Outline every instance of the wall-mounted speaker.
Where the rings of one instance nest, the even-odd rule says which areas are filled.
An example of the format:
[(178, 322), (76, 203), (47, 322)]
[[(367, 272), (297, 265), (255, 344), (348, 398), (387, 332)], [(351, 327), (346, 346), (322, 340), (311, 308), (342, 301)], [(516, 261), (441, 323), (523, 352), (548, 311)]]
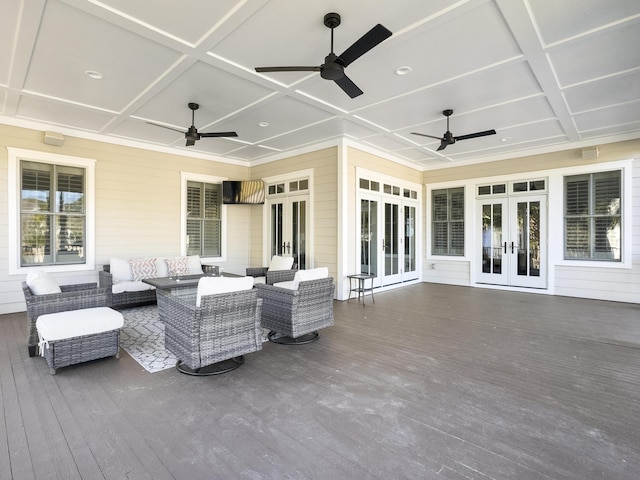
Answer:
[(594, 148), (586, 148), (582, 149), (582, 156), (583, 160), (593, 160), (597, 159), (599, 155), (599, 151), (597, 147), (592, 147)]
[(57, 132), (47, 131), (45, 132), (44, 133), (44, 143), (50, 145), (59, 146), (63, 145), (64, 139), (64, 135)]

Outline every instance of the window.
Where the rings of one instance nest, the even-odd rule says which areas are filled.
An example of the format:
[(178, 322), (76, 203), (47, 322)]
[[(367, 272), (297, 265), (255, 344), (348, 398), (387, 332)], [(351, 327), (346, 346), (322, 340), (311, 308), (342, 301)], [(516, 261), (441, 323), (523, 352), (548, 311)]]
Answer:
[(221, 214), (222, 206), (222, 187), (221, 183), (214, 184), (205, 182), (187, 181), (186, 204), (186, 247), (187, 255), (199, 255), (203, 257), (222, 257), (222, 218)]
[(21, 187), (20, 192), (20, 245), (21, 251), (20, 266), (74, 264), (85, 262), (85, 233), (86, 229), (85, 212), (85, 173), (84, 168), (27, 161), (22, 160), (20, 164)]
[(611, 171), (565, 177), (565, 253), (565, 259), (574, 260), (588, 260), (621, 261), (622, 254), (621, 203), (621, 171)]
[(451, 255), (460, 256), (464, 255), (464, 187), (456, 188), (436, 190), (432, 191), (432, 255)]
[(43, 152), (19, 149), (8, 147), (9, 183), (8, 181), (9, 274), (25, 274), (30, 268), (37, 267), (52, 271), (67, 271), (90, 270), (94, 268), (95, 251), (94, 216), (94, 180), (95, 160)]

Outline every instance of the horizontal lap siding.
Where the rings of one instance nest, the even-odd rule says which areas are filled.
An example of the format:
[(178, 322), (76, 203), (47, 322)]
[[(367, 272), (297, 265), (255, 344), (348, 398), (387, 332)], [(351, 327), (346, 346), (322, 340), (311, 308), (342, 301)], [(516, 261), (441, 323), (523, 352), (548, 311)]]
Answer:
[[(180, 192), (181, 172), (243, 180), (249, 178), (248, 167), (157, 152), (66, 136), (64, 145), (57, 147), (43, 144), (41, 131), (0, 125), (0, 226), (0, 314), (26, 310), (20, 284), (25, 275), (8, 276), (8, 249), (7, 180), (8, 156), (6, 147), (11, 147), (96, 160), (95, 169), (96, 271), (113, 256), (129, 257), (180, 254), (180, 215), (181, 203)], [(231, 268), (244, 270), (249, 258), (249, 240), (246, 235), (250, 217), (249, 206), (228, 210), (228, 257)], [(97, 271), (54, 274), (60, 284), (97, 282)]]

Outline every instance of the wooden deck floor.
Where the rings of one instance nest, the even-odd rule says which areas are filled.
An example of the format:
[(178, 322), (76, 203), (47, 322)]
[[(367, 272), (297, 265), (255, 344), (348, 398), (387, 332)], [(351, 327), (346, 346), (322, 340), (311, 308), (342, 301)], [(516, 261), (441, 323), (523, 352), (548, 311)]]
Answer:
[(423, 284), (378, 294), (374, 305), (336, 302), (336, 326), (322, 331), (319, 342), (298, 348), (266, 343), (262, 351), (247, 356), (242, 368), (221, 377), (194, 378), (171, 369), (150, 375), (124, 352), (119, 360), (107, 359), (62, 369), (52, 377), (43, 358), (28, 358), (25, 342), (25, 313), (0, 316), (0, 479), (334, 479), (639, 479), (640, 471), (640, 305), (635, 305), (429, 284)]

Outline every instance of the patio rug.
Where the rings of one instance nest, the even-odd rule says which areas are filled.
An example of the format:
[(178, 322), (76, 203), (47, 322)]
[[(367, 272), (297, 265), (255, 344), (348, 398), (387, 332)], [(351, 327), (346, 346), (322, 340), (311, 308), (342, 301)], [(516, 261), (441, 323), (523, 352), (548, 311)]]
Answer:
[(153, 373), (174, 367), (176, 363), (176, 357), (164, 348), (164, 326), (159, 319), (156, 305), (145, 306), (120, 310), (124, 318), (124, 324), (121, 334), (121, 347), (147, 371)]

